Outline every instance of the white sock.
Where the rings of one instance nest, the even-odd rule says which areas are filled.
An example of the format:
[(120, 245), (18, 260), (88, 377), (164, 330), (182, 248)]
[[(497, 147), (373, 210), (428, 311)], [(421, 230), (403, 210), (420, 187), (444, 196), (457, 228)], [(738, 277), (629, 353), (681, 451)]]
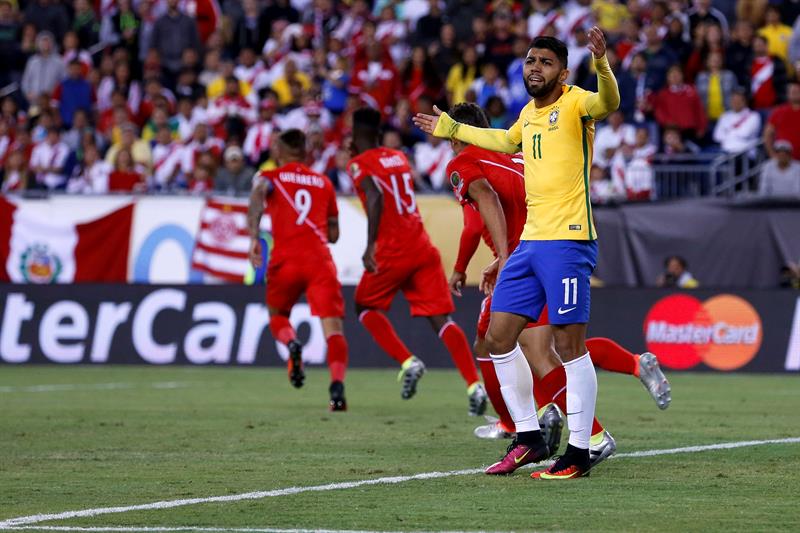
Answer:
[(589, 448), (597, 394), (597, 382), (595, 370), (588, 351), (585, 355), (563, 364), (566, 373), (567, 389), (567, 411), (568, 425), (570, 432), (568, 441), (572, 446), (583, 449)]
[(511, 352), (504, 354), (491, 354), (501, 393), (518, 432), (533, 431), (540, 429), (533, 392), (533, 380), (530, 368), (518, 343)]

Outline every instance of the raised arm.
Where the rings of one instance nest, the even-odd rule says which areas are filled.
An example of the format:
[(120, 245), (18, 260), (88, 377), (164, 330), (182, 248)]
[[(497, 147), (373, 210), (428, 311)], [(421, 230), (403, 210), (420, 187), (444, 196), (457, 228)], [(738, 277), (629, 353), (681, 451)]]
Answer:
[(383, 206), (383, 193), (371, 178), (367, 176), (359, 183), (366, 196), (366, 207), (368, 222), (368, 231), (367, 246), (362, 258), (365, 269), (369, 272), (377, 272), (377, 263), (375, 259), (375, 249)]
[(480, 128), (460, 123), (452, 119), (448, 114), (441, 111), (438, 107), (434, 106), (434, 115), (418, 113), (413, 117), (414, 123), (425, 132), (441, 138), (455, 139), (493, 151), (512, 154), (519, 151), (521, 139), (515, 139), (510, 130), (486, 128)]
[(597, 73), (598, 81), (598, 92), (590, 95), (585, 102), (586, 112), (593, 120), (601, 120), (619, 107), (620, 101), (620, 95), (616, 80), (606, 57), (606, 44), (604, 36), (601, 30), (595, 26), (589, 30), (588, 35), (590, 42), (588, 47), (593, 54), (594, 65)]

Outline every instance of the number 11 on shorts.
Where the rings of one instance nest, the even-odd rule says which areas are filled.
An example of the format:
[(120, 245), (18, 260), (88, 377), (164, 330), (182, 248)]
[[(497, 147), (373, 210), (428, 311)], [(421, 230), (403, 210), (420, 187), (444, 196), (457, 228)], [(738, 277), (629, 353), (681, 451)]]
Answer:
[[(577, 278), (563, 278), (562, 283), (564, 286), (564, 306), (577, 306), (577, 288), (578, 290)], [(559, 309), (559, 313), (562, 313), (561, 309)], [(567, 312), (566, 310), (562, 312)]]

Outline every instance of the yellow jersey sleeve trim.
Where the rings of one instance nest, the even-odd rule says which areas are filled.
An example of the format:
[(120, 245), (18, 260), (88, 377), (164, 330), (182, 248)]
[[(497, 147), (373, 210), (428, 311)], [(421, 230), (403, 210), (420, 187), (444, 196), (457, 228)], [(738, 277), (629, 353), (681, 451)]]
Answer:
[(607, 56), (603, 56), (601, 59), (594, 58), (594, 65), (597, 73), (598, 81), (598, 93), (592, 93), (584, 100), (583, 107), (591, 119), (596, 120), (600, 120), (604, 118), (619, 107), (620, 101), (620, 95), (616, 80), (608, 62)]
[(519, 143), (514, 143), (509, 135), (509, 130), (486, 128), (480, 128), (469, 125), (463, 124), (453, 120), (447, 113), (443, 113), (439, 117), (438, 121), (433, 133), (434, 136), (444, 138), (453, 138), (488, 150), (511, 154), (516, 153), (519, 149)]

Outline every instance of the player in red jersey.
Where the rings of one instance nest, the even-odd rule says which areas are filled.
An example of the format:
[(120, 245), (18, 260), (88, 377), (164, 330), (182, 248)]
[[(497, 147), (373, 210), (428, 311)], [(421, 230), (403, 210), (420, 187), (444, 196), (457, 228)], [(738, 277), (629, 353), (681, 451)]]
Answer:
[(275, 244), (270, 256), (267, 274), (266, 301), (270, 316), (269, 328), (274, 338), (287, 346), (289, 351), (288, 370), (290, 382), (299, 389), (303, 384), (302, 348), (289, 321), (291, 309), (304, 292), (312, 314), (321, 318), (323, 331), (327, 340), (327, 359), (331, 379), (330, 390), (330, 410), (343, 412), (347, 407), (344, 392), (344, 381), (348, 359), (348, 347), (343, 332), (344, 303), (335, 265), (327, 244), (335, 243), (339, 238), (338, 212), (334, 188), (328, 178), (313, 171), (303, 164), (306, 154), (306, 137), (300, 130), (292, 129), (284, 132), (279, 136), (275, 148), (279, 168), (271, 171), (260, 171), (254, 179), (248, 214), (248, 224), (251, 238), (250, 257), (254, 265), (260, 265), (259, 223), (265, 201), (272, 223), (272, 232)]
[[(510, 155), (493, 152), (457, 141), (450, 140), (456, 156), (447, 166), (447, 174), (464, 211), (464, 229), (461, 236), (459, 256), (449, 283), (453, 293), (459, 295), (466, 280), (466, 268), (482, 237), (497, 258), (504, 260), (517, 245), (527, 216), (522, 160)], [(520, 336), (519, 343), (531, 367), (534, 379), (534, 394), (540, 413), (539, 417), (545, 437), (552, 452), (557, 449), (564, 421), (554, 405), (566, 410), (566, 376), (561, 362), (552, 348), (552, 333), (548, 325), (546, 307), (536, 324), (529, 325)], [(653, 354), (634, 355), (609, 339), (595, 338), (586, 340), (594, 364), (606, 370), (634, 375), (640, 378), (661, 409), (666, 409), (671, 398), (668, 384)], [(491, 296), (487, 296), (481, 307), (475, 345), (490, 400), (501, 418), (499, 422), (476, 428), (476, 436), (488, 438), (510, 436), (514, 431), (514, 425), (503, 398), (484, 340), (488, 327)], [(595, 418), (590, 445), (590, 465), (594, 466), (614, 452), (616, 447), (612, 437)], [(459, 104), (450, 112), (459, 122), (479, 127), (488, 127), (488, 121), (480, 107), (473, 104)], [(489, 468), (486, 473), (508, 473), (507, 466), (499, 463)]]
[(402, 152), (379, 146), (380, 113), (370, 108), (361, 108), (353, 114), (352, 158), (348, 167), (368, 218), (367, 246), (363, 258), (365, 272), (356, 289), (355, 301), (359, 319), (381, 348), (401, 365), (402, 398), (407, 399), (415, 395), (417, 383), (424, 373), (425, 366), (400, 339), (385, 314), (397, 292), (402, 291), (410, 306), (412, 316), (426, 317), (445, 345), (467, 385), (470, 415), (479, 415), (485, 411), (487, 400), (464, 332), (450, 317), (454, 307), (439, 253), (430, 241), (417, 208), (410, 165)]

